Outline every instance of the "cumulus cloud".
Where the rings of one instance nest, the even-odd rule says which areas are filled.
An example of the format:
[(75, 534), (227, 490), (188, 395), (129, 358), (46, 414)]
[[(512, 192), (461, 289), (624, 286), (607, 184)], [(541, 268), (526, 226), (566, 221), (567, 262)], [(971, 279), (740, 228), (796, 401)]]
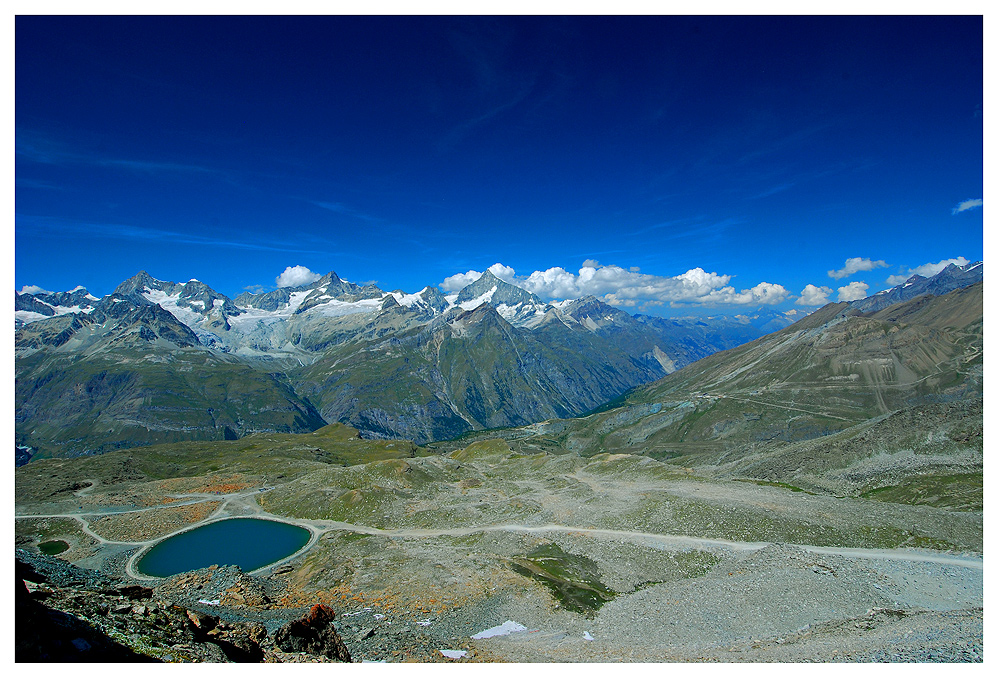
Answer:
[(298, 265), (298, 266), (290, 266), (285, 269), (283, 273), (276, 278), (276, 283), (278, 287), (294, 287), (308, 284), (314, 282), (322, 277), (320, 274), (315, 273), (306, 267)]
[(908, 269), (908, 272), (888, 277), (887, 283), (892, 286), (898, 285), (904, 283), (913, 275), (919, 275), (926, 278), (934, 276), (951, 264), (958, 266), (964, 266), (972, 262), (961, 256), (956, 258), (945, 259), (935, 263), (927, 263), (912, 269)]
[(970, 199), (960, 202), (956, 207), (952, 208), (952, 214), (957, 214), (961, 212), (983, 206), (983, 199), (979, 198), (980, 199)]
[(830, 287), (824, 286), (816, 286), (812, 284), (808, 284), (801, 292), (800, 298), (796, 301), (796, 305), (807, 306), (822, 306), (830, 302), (828, 298), (833, 291)]
[(512, 282), (515, 278), (515, 270), (512, 268), (499, 263), (495, 263), (487, 269), (498, 278), (507, 282)]
[[(447, 277), (439, 286), (443, 291), (451, 293), (459, 291), (468, 285), (478, 280), (484, 273), (474, 270), (470, 270), (465, 273), (460, 273)], [(498, 262), (486, 269), (501, 280), (515, 284), (518, 284), (515, 279), (515, 270)]]
[(483, 273), (475, 270), (469, 270), (468, 272), (456, 274), (445, 278), (439, 286), (444, 292), (458, 292), (466, 286), (474, 282), (480, 278)]
[[(601, 297), (608, 303), (620, 306), (657, 305), (668, 303), (674, 305), (693, 304), (710, 306), (755, 304), (774, 305), (787, 299), (789, 292), (781, 285), (763, 282), (751, 288), (738, 290), (728, 284), (732, 277), (694, 268), (680, 275), (668, 277), (640, 273), (636, 268), (627, 269), (614, 265), (602, 265), (594, 260), (586, 260), (576, 274), (561, 267), (553, 267), (543, 271), (536, 271), (526, 276), (515, 277), (513, 269), (497, 264), (489, 268), (495, 275), (535, 294), (543, 299), (574, 299), (589, 295)], [(473, 270), (446, 278), (440, 286), (446, 291), (453, 292), (478, 279), (482, 273)]]
[(845, 265), (842, 269), (832, 271), (828, 271), (828, 275), (832, 278), (837, 280), (854, 274), (863, 271), (869, 271), (879, 267), (886, 267), (887, 263), (882, 260), (874, 261), (868, 258), (854, 257), (846, 260)]
[(869, 285), (864, 282), (859, 281), (855, 281), (843, 287), (838, 288), (838, 302), (845, 302), (858, 300), (866, 298)]

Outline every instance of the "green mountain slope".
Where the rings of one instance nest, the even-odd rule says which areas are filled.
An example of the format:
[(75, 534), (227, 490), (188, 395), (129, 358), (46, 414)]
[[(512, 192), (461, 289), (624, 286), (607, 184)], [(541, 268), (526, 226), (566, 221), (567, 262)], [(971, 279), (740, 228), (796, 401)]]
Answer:
[[(979, 472), (983, 436), (964, 435), (980, 428), (983, 379), (983, 287), (980, 283), (939, 297), (925, 296), (870, 314), (857, 313), (844, 304), (831, 304), (786, 329), (740, 347), (715, 354), (628, 394), (617, 406), (576, 420), (553, 420), (498, 434), (523, 449), (570, 450), (586, 456), (606, 452), (626, 452), (673, 460), (676, 464), (711, 468), (723, 475), (740, 475), (807, 486), (821, 491), (864, 492), (889, 484), (898, 464), (907, 468), (896, 477), (899, 481), (934, 465), (899, 459), (864, 482), (828, 479), (829, 474), (843, 474), (856, 462), (880, 453), (940, 454), (961, 457), (952, 463), (935, 462), (936, 473)], [(892, 437), (899, 416), (904, 418), (913, 434), (903, 441)], [(946, 416), (913, 416), (921, 408), (945, 408)], [(873, 435), (880, 443), (861, 448), (865, 435)], [(949, 440), (942, 446), (923, 444), (924, 440)], [(823, 466), (814, 459), (833, 460)]]
[(548, 418), (576, 416), (649, 379), (649, 370), (620, 350), (580, 326), (568, 327), (554, 315), (530, 332), (510, 325), (488, 304), (450, 319), (382, 338), (350, 343), (327, 351), (317, 362), (293, 374), (296, 391), (315, 403), (326, 420), (349, 422), (367, 435), (410, 438), (420, 443), (449, 438), (469, 430), (514, 426)]

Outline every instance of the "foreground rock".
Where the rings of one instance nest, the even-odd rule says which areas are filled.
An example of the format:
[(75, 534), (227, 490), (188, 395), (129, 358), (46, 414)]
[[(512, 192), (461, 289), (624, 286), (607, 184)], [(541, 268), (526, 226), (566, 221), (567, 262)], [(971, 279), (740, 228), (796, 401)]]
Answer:
[[(335, 614), (331, 608), (319, 604), (298, 620), (296, 610), (249, 610), (239, 618), (220, 609), (217, 615), (172, 600), (170, 585), (149, 589), (76, 567), (59, 559), (16, 549), (16, 572), (15, 659), (19, 662), (267, 662), (271, 663), (300, 662), (350, 661), (350, 654), (332, 624)], [(278, 642), (268, 634), (267, 625), (282, 625), (277, 634)], [(246, 587), (246, 577), (240, 573), (232, 573)]]
[(332, 624), (336, 614), (330, 607), (317, 603), (303, 618), (290, 622), (277, 631), (274, 637), (274, 643), (284, 652), (304, 652), (346, 662), (352, 661), (349, 652)]

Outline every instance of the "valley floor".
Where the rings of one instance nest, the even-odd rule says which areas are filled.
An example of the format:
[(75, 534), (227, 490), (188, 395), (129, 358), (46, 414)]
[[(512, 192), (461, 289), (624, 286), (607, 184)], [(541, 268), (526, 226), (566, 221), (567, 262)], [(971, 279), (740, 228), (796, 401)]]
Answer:
[[(251, 485), (252, 478), (231, 477), (226, 484), (158, 483), (132, 488), (131, 496), (107, 491), (97, 481), (62, 502), (30, 502), (17, 505), (18, 534), (57, 534), (72, 546), (62, 557), (84, 567), (138, 582), (193, 609), (236, 619), (255, 619), (275, 627), (317, 601), (333, 605), (338, 627), (355, 661), (511, 661), (516, 662), (799, 661), (981, 661), (983, 657), (983, 561), (980, 534), (982, 515), (813, 495), (745, 483), (630, 475), (625, 469), (599, 475), (597, 464), (629, 462), (620, 455), (599, 461), (574, 462), (572, 492), (545, 490), (535, 474), (516, 499), (527, 508), (491, 518), (481, 487), (454, 485), (431, 514), (399, 510), (367, 520), (296, 516), (281, 499), (282, 489), (306, 495), (322, 484)], [(196, 591), (178, 584), (186, 575), (154, 581), (137, 574), (132, 564), (140, 549), (171, 533), (223, 517), (254, 515), (277, 518), (310, 528), (314, 537), (304, 552), (247, 576), (269, 593), (254, 601), (235, 596), (232, 581), (203, 570)], [(698, 496), (716, 510), (710, 516), (759, 511), (781, 517), (771, 533), (806, 536), (791, 518), (798, 513), (814, 516), (816, 536), (822, 525), (872, 524), (882, 531), (907, 519), (939, 544), (949, 525), (958, 549), (897, 548), (877, 543), (876, 530), (848, 544), (793, 544), (779, 539), (732, 539), (722, 524), (703, 530), (687, 510), (688, 534), (669, 529), (679, 504), (650, 511), (633, 504), (632, 498), (655, 490), (671, 497)], [(509, 620), (524, 630), (490, 638), (471, 637)], [(486, 475), (496, 460), (486, 457), (454, 461)], [(409, 460), (411, 474), (452, 462), (439, 459)], [(568, 460), (534, 456), (529, 462), (536, 467)], [(464, 650), (463, 659), (447, 660), (439, 650)], [(446, 512), (470, 506), (476, 511), (458, 519)], [(508, 461), (506, 479), (516, 478), (515, 463)]]

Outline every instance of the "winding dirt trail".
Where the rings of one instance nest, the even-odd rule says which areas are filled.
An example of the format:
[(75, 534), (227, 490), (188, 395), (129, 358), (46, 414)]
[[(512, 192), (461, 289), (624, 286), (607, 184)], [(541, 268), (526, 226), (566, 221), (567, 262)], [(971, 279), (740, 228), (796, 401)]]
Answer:
[[(634, 531), (578, 527), (553, 524), (535, 525), (523, 525), (509, 524), (443, 529), (387, 530), (337, 521), (290, 521), (310, 524), (321, 531), (348, 531), (394, 538), (430, 538), (444, 536), (460, 537), (478, 533), (493, 532), (511, 532), (544, 533), (556, 532), (580, 534), (611, 539), (641, 539), (654, 541), (663, 546), (671, 546), (679, 548), (719, 548), (737, 552), (757, 551), (773, 544), (772, 542), (746, 542)], [(983, 559), (972, 556), (955, 555), (900, 549), (876, 549), (829, 547), (796, 544), (794, 545), (811, 552), (857, 559), (890, 560), (944, 564), (983, 570)]]
[[(294, 519), (268, 513), (254, 499), (259, 493), (271, 488), (256, 488), (226, 495), (181, 495), (191, 499), (182, 503), (170, 503), (170, 507), (222, 500), (222, 505), (208, 517), (155, 539), (131, 542), (106, 540), (90, 530), (87, 518), (153, 511), (168, 507), (162, 506), (116, 511), (75, 512), (51, 514), (16, 514), (14, 518), (70, 518), (81, 522), (83, 531), (103, 544), (130, 545), (147, 547), (171, 536), (221, 519), (237, 517), (256, 517), (285, 522), (309, 529), (313, 536), (305, 547), (282, 562), (309, 550), (326, 532), (345, 531), (394, 538), (460, 537), (489, 532), (570, 533), (606, 539), (627, 540), (639, 539), (661, 547), (722, 549), (733, 552), (752, 552), (771, 546), (772, 542), (749, 542), (638, 531), (591, 528), (550, 523), (539, 525), (503, 524), (435, 529), (385, 529), (339, 521)], [(979, 570), (983, 570), (983, 557), (938, 553), (906, 549), (877, 549), (834, 547), (794, 544), (810, 552), (856, 559), (886, 560), (942, 564)], [(129, 574), (135, 576), (136, 572), (129, 566)]]

